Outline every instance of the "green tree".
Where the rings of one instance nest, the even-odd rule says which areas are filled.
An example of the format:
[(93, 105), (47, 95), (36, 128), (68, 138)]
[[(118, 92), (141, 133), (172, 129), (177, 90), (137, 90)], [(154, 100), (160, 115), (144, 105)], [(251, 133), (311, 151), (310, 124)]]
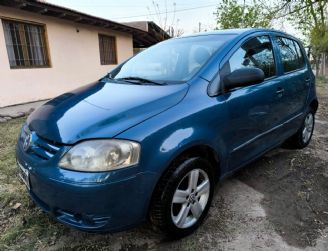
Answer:
[(287, 19), (294, 24), (296, 28), (300, 30), (307, 39), (309, 43), (310, 51), (313, 57), (315, 65), (316, 73), (318, 76), (319, 72), (319, 64), (321, 56), (323, 52), (328, 52), (328, 22), (327, 24), (328, 16), (328, 0), (295, 0), (293, 1), (287, 0), (282, 1), (282, 6), (284, 6), (285, 11), (285, 15), (287, 15)]
[(306, 43), (307, 43), (315, 65), (316, 74), (319, 74), (319, 66), (320, 58), (323, 52), (328, 52), (328, 0), (276, 0), (271, 7), (266, 6), (267, 9), (272, 9), (272, 14), (277, 21), (279, 19), (283, 21), (287, 20), (304, 35)]
[(246, 1), (240, 3), (236, 0), (222, 0), (222, 1), (217, 8), (216, 12), (215, 12), (217, 24), (217, 28), (225, 29), (234, 28), (270, 28), (273, 15), (268, 9), (264, 8), (261, 4), (254, 0), (251, 4), (246, 4)]
[(267, 28), (271, 26), (273, 20), (287, 20), (305, 36), (309, 48), (315, 64), (316, 73), (319, 74), (319, 65), (322, 53), (324, 52), (328, 53), (328, 0), (277, 0), (273, 1), (255, 0), (250, 2), (234, 0), (222, 0), (215, 13), (217, 21), (217, 28), (236, 28), (259, 27)]

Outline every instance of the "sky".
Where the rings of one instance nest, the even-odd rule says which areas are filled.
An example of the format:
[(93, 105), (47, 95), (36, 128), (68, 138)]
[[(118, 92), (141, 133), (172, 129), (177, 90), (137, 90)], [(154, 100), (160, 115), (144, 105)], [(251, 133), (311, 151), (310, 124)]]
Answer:
[(139, 21), (148, 20), (154, 21), (160, 25), (164, 25), (165, 13), (167, 8), (167, 25), (172, 25), (184, 30), (184, 34), (189, 34), (198, 31), (199, 27), (199, 23), (201, 23), (201, 30), (205, 29), (209, 30), (215, 28), (215, 17), (213, 14), (218, 4), (218, 0), (158, 0), (154, 1), (159, 4), (159, 11), (164, 14), (157, 15), (155, 14), (156, 10), (151, 0), (117, 0), (115, 1), (101, 0), (47, 0), (47, 2), (66, 7), (86, 13), (119, 22)]
[[(182, 29), (186, 35), (199, 31), (212, 30), (216, 27), (216, 22), (214, 13), (219, 2), (219, 0), (154, 0), (158, 5), (158, 10), (154, 5), (152, 0), (110, 0), (45, 0), (47, 2), (66, 7), (96, 16), (111, 20), (118, 22), (143, 21), (146, 20), (153, 21), (163, 27), (165, 23), (165, 14), (167, 11), (167, 17), (166, 26), (173, 25), (177, 29)], [(286, 31), (294, 35), (299, 35), (287, 22), (274, 23), (274, 29)], [(160, 11), (160, 15), (155, 13)]]

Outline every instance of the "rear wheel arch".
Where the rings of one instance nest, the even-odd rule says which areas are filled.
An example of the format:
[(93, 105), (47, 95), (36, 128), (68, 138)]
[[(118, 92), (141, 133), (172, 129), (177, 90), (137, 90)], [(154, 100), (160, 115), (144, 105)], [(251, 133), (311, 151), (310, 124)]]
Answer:
[(310, 107), (313, 112), (316, 113), (316, 112), (318, 108), (318, 106), (319, 104), (317, 99), (313, 99), (310, 103), (309, 107)]
[(288, 149), (302, 149), (306, 147), (309, 144), (312, 137), (315, 123), (315, 114), (317, 107), (318, 103), (317, 105), (315, 102), (311, 105), (310, 105), (305, 114), (302, 124), (296, 133), (289, 138), (284, 142), (284, 146)]

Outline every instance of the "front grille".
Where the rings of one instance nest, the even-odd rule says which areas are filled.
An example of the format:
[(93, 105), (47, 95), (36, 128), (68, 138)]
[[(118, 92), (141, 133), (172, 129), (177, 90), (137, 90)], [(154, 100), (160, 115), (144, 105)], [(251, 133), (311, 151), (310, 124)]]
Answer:
[[(23, 149), (29, 154), (36, 158), (40, 159), (41, 160), (50, 160), (60, 149), (60, 145), (56, 144), (45, 139), (39, 136), (34, 132), (29, 130), (27, 126), (25, 124), (22, 129), (20, 139), (22, 146), (23, 144)], [(25, 149), (24, 148), (24, 143), (29, 134), (30, 134), (30, 141), (29, 145), (30, 146)]]

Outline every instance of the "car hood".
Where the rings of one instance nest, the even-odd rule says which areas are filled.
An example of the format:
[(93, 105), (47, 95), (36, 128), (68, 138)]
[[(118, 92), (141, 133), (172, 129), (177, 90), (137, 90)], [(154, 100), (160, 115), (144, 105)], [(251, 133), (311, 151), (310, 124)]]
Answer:
[(176, 84), (159, 86), (151, 85), (134, 85), (99, 81), (80, 88), (57, 97), (49, 101), (32, 113), (29, 117), (27, 121), (30, 130), (34, 131), (41, 137), (58, 143), (71, 144), (84, 139), (99, 138), (108, 138), (113, 137), (125, 130), (175, 105), (181, 101), (186, 94), (188, 89), (189, 84)]

